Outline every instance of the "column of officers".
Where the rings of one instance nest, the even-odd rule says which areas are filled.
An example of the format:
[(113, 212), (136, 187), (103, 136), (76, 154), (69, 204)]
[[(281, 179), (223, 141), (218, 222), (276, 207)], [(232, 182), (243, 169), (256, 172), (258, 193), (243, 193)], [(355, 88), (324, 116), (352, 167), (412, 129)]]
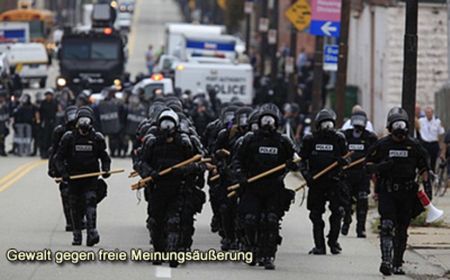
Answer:
[[(270, 270), (275, 268), (276, 251), (283, 241), (280, 232), (283, 218), (295, 197), (295, 192), (284, 185), (284, 178), (289, 171), (301, 172), (308, 188), (307, 207), (313, 227), (313, 247), (309, 253), (313, 255), (325, 255), (328, 250), (335, 256), (344, 250), (338, 241), (340, 235), (348, 235), (354, 208), (356, 213), (356, 236), (365, 239), (371, 180), (375, 182), (375, 192), (381, 217), (380, 228), (380, 248), (382, 259), (380, 270), (383, 275), (404, 274), (402, 267), (407, 240), (407, 230), (411, 220), (422, 211), (416, 196), (420, 186), (414, 181), (418, 174), (428, 183), (429, 160), (426, 150), (414, 139), (408, 136), (410, 121), (402, 108), (392, 108), (387, 118), (388, 135), (380, 139), (372, 132), (365, 112), (360, 108), (355, 109), (345, 130), (336, 130), (336, 114), (328, 108), (317, 113), (310, 133), (305, 133), (300, 146), (294, 142), (294, 136), (282, 132), (286, 122), (277, 106), (269, 103), (253, 108), (236, 101), (223, 104), (216, 120), (206, 113), (193, 115), (185, 100), (175, 95), (156, 95), (150, 100), (135, 99), (128, 102), (133, 105), (132, 114), (128, 113), (130, 126), (125, 127), (126, 133), (132, 142), (131, 153), (133, 168), (141, 178), (151, 178), (142, 185), (145, 199), (148, 203), (146, 225), (154, 252), (179, 252), (192, 250), (195, 216), (201, 212), (206, 200), (204, 186), (208, 184), (209, 200), (212, 210), (211, 231), (221, 237), (221, 250), (242, 250), (254, 253), (254, 265), (258, 265)], [(66, 230), (73, 232), (73, 245), (82, 245), (82, 229), (87, 228), (86, 246), (96, 245), (100, 239), (96, 226), (96, 206), (106, 195), (106, 183), (97, 177), (79, 180), (71, 179), (71, 176), (102, 170), (105, 178), (109, 177), (111, 161), (107, 151), (105, 135), (109, 138), (110, 155), (120, 156), (120, 129), (116, 126), (124, 109), (111, 90), (95, 109), (88, 106), (68, 106), (65, 112), (65, 123), (55, 128), (49, 152), (49, 176), (62, 178), (60, 186), (64, 212), (67, 223)], [(191, 159), (200, 154), (202, 159), (174, 168), (168, 174), (162, 171)], [(326, 236), (324, 217), (327, 204), (331, 213), (329, 217), (329, 231)], [(249, 179), (281, 165), (283, 167), (256, 180)], [(202, 106), (208, 107), (208, 99), (201, 99)], [(179, 264), (174, 259), (169, 265), (176, 268)], [(194, 118), (201, 119), (201, 126), (195, 124)]]

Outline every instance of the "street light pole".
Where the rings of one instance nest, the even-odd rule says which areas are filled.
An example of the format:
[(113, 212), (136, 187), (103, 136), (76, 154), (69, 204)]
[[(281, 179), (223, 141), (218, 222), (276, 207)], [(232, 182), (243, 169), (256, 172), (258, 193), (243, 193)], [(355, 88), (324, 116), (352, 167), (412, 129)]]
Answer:
[(260, 56), (260, 75), (261, 77), (265, 75), (266, 57), (267, 48), (268, 44), (267, 39), (268, 38), (267, 34), (267, 30), (262, 30), (262, 21), (267, 21), (268, 15), (268, 0), (262, 0), (262, 13), (259, 24), (259, 28), (261, 37)]
[(338, 68), (335, 95), (336, 93), (336, 102), (337, 124), (338, 126), (342, 126), (345, 112), (345, 98), (347, 79), (347, 69), (348, 47), (349, 28), (350, 16), (351, 0), (342, 0), (341, 15), (341, 27), (339, 41), (339, 49)]
[(273, 44), (272, 43), (271, 64), (271, 79), (274, 84), (276, 84), (277, 80), (278, 72), (278, 60), (277, 56), (278, 46), (278, 29), (279, 23), (278, 25), (279, 17), (279, 1), (277, 0), (270, 0), (272, 1), (271, 14), (272, 12), (271, 23), (271, 28), (273, 32), (272, 36), (275, 36), (275, 40)]
[[(403, 76), (402, 99), (402, 106), (408, 114), (411, 126), (409, 127), (414, 128), (416, 93), (417, 73), (417, 44), (418, 38), (417, 34), (418, 24), (418, 0), (406, 0), (406, 14), (404, 44), (404, 61)], [(410, 129), (409, 133), (412, 137), (414, 134), (414, 129)]]

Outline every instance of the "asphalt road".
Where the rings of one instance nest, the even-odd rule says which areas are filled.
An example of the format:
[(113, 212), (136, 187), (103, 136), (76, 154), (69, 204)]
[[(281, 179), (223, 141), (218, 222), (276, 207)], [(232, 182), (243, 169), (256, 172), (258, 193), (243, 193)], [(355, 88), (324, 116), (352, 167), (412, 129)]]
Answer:
[[(101, 243), (94, 248), (70, 246), (72, 235), (64, 231), (65, 224), (57, 185), (47, 175), (46, 162), (35, 158), (9, 157), (0, 159), (0, 280), (107, 279), (149, 279), (162, 278), (185, 279), (256, 279), (260, 280), (271, 279), (381, 279), (378, 269), (380, 258), (376, 236), (372, 234), (365, 240), (355, 238), (353, 227), (349, 237), (340, 238), (344, 253), (337, 256), (310, 256), (306, 254), (313, 246), (311, 228), (306, 208), (297, 206), (302, 195), (298, 195), (296, 203), (287, 214), (282, 225), (283, 242), (277, 255), (275, 271), (267, 271), (258, 267), (250, 267), (242, 263), (190, 263), (171, 270), (167, 265), (157, 267), (145, 262), (106, 262), (92, 261), (76, 264), (67, 263), (60, 265), (55, 263), (55, 254), (52, 261), (27, 263), (7, 261), (7, 251), (12, 248), (25, 251), (37, 251), (48, 249), (54, 254), (59, 251), (92, 251), (97, 254), (98, 249), (128, 251), (134, 248), (150, 249), (148, 233), (145, 227), (146, 214), (146, 204), (143, 200), (138, 206), (136, 195), (129, 187), (133, 181), (127, 178), (127, 173), (115, 175), (108, 179), (109, 187), (107, 199), (98, 206), (98, 229), (101, 236)], [(130, 38), (130, 58), (128, 66), (131, 73), (145, 71), (144, 53), (149, 43), (158, 46), (163, 45), (165, 22), (181, 20), (177, 8), (171, 0), (138, 0), (133, 28)], [(211, 214), (209, 204), (206, 204), (202, 213), (197, 217), (193, 248), (202, 250), (219, 249), (219, 237), (209, 232), (209, 225)], [(433, 266), (413, 252), (408, 252), (406, 268), (410, 277), (417, 279), (437, 279), (432, 275), (442, 275), (440, 268)], [(113, 168), (124, 168), (129, 172), (131, 168), (131, 159), (113, 159)], [(298, 179), (291, 176), (287, 181), (288, 186), (293, 188), (301, 184)], [(398, 279), (406, 279), (409, 277), (394, 277)]]

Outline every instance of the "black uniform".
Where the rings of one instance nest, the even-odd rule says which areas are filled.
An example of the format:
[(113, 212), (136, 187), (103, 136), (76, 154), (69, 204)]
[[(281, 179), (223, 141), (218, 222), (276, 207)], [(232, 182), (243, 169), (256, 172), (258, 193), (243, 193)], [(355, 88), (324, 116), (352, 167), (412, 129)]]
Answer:
[[(164, 110), (160, 115), (158, 122), (158, 127), (156, 131), (147, 135), (141, 151), (140, 156), (134, 167), (143, 178), (151, 176), (153, 179), (147, 188), (145, 192), (148, 203), (148, 215), (147, 224), (152, 242), (155, 251), (182, 251), (188, 249), (189, 238), (185, 238), (185, 235), (193, 235), (193, 230), (191, 226), (192, 221), (184, 219), (187, 212), (197, 210), (189, 207), (186, 180), (193, 174), (198, 172), (199, 165), (193, 164), (176, 170), (164, 176), (159, 176), (158, 173), (167, 168), (177, 164), (190, 158), (194, 155), (192, 144), (188, 135), (181, 133), (176, 130), (179, 123), (179, 119), (175, 112), (168, 110)], [(173, 126), (167, 129), (163, 128), (165, 125), (164, 121), (173, 122)], [(170, 266), (176, 266), (177, 262), (172, 262)], [(194, 213), (190, 212), (192, 217)]]
[[(364, 168), (364, 164), (362, 163), (347, 170), (346, 171), (347, 182), (349, 187), (351, 202), (356, 202), (356, 217), (357, 221), (356, 230), (358, 237), (365, 237), (365, 226), (368, 208), (368, 199), (370, 192), (370, 177)], [(365, 158), (367, 151), (377, 140), (376, 135), (364, 129), (357, 132), (354, 128), (344, 131), (344, 132), (348, 145), (348, 150), (353, 153), (351, 157), (352, 161), (360, 160)], [(349, 227), (352, 221), (352, 203), (348, 203), (344, 218), (342, 229), (342, 234), (347, 235)]]
[[(56, 116), (58, 109), (58, 102), (54, 99), (49, 100), (45, 100), (41, 103), (39, 108), (40, 122), (40, 137), (39, 141), (40, 147), (40, 152), (41, 158), (49, 158), (48, 151), (51, 145), (52, 135), (53, 131), (56, 126)], [(47, 92), (45, 96), (54, 94)]]
[(123, 105), (120, 101), (115, 98), (108, 98), (102, 101), (101, 101), (97, 108), (97, 112), (100, 126), (100, 130), (104, 135), (108, 137), (108, 142), (111, 156), (114, 157), (119, 156), (121, 143), (121, 139), (120, 134), (122, 131), (123, 109)]
[[(66, 123), (63, 125), (58, 125), (54, 130), (52, 136), (52, 140), (51, 145), (48, 151), (49, 160), (48, 167), (48, 173), (50, 177), (54, 178), (62, 176), (58, 172), (55, 162), (56, 158), (56, 154), (58, 150), (60, 143), (61, 139), (66, 132), (73, 130), (75, 125), (74, 123), (76, 115), (77, 108), (75, 106), (71, 106), (66, 109), (65, 118)], [(63, 208), (64, 215), (66, 220), (66, 231), (72, 231), (73, 229), (71, 216), (70, 211), (69, 188), (67, 182), (61, 182), (59, 186)]]
[[(4, 100), (2, 101), (4, 102), (0, 102), (0, 156), (5, 156), (7, 155), (5, 151), (5, 140), (9, 133), (8, 124), (9, 126), (10, 112), (8, 103)], [(0, 98), (5, 98), (4, 96), (0, 96)]]
[[(106, 151), (106, 143), (103, 135), (92, 128), (92, 124), (87, 125), (80, 123), (80, 119), (89, 118), (93, 121), (92, 112), (85, 107), (79, 109), (77, 116), (77, 126), (76, 130), (66, 132), (62, 138), (56, 157), (56, 165), (58, 172), (63, 176), (63, 181), (68, 182), (70, 202), (74, 239), (73, 245), (81, 245), (81, 226), (82, 214), (86, 212), (88, 236), (87, 237), (87, 245), (92, 246), (99, 242), (99, 237), (96, 228), (96, 211), (98, 198), (97, 196), (98, 186), (97, 177), (74, 180), (70, 180), (68, 176), (96, 172), (100, 171), (99, 161), (101, 161), (101, 167), (102, 171), (109, 172), (111, 161), (109, 156)], [(84, 211), (80, 208), (80, 204), (84, 206)]]
[[(279, 234), (280, 222), (294, 195), (292, 191), (285, 189), (283, 181), (285, 171), (280, 171), (252, 183), (247, 183), (247, 179), (285, 163), (291, 163), (295, 152), (293, 144), (289, 139), (276, 131), (279, 120), (279, 110), (272, 108), (276, 105), (271, 104), (265, 106), (260, 115), (259, 121), (261, 129), (255, 132), (250, 132), (245, 135), (239, 146), (236, 157), (237, 161), (234, 165), (240, 182), (240, 195), (238, 209), (240, 224), (243, 228), (245, 233), (245, 249), (256, 253), (256, 258), (268, 269), (276, 268), (273, 263), (278, 246), (282, 242)], [(270, 125), (265, 125), (262, 120), (266, 117), (272, 118), (276, 121)], [(287, 164), (292, 169), (293, 164)]]
[[(325, 205), (328, 200), (331, 213), (329, 220), (330, 222), (330, 231), (328, 235), (328, 244), (333, 254), (338, 254), (341, 250), (340, 246), (337, 241), (340, 233), (341, 222), (344, 212), (344, 207), (347, 202), (344, 196), (346, 192), (346, 186), (342, 183), (342, 166), (347, 163), (342, 157), (347, 154), (348, 149), (346, 143), (345, 136), (341, 133), (334, 130), (334, 126), (327, 129), (320, 128), (321, 124), (327, 122), (334, 122), (334, 115), (325, 109), (318, 113), (316, 120), (317, 131), (304, 137), (300, 152), (302, 172), (307, 182), (309, 188), (307, 202), (307, 208), (310, 212), (309, 216), (313, 225), (313, 232), (315, 247), (310, 253), (315, 254), (326, 254), (324, 231), (325, 224), (321, 216), (325, 213)], [(312, 180), (312, 177), (335, 162), (339, 163), (338, 167), (332, 170), (316, 180)]]
[[(380, 228), (380, 247), (382, 255), (382, 262), (380, 270), (384, 275), (390, 275), (393, 264), (395, 274), (405, 274), (402, 270), (403, 256), (407, 242), (407, 231), (413, 212), (414, 206), (417, 201), (417, 196), (418, 186), (415, 182), (418, 169), (420, 173), (428, 170), (426, 152), (417, 140), (407, 136), (407, 128), (408, 118), (406, 112), (400, 108), (393, 108), (388, 117), (388, 128), (391, 134), (381, 139), (373, 146), (369, 149), (367, 159), (368, 171), (377, 173), (380, 181), (376, 189), (379, 199), (378, 209), (381, 217)], [(405, 123), (398, 126), (403, 128), (396, 129), (396, 123)], [(395, 253), (392, 259), (392, 249)]]

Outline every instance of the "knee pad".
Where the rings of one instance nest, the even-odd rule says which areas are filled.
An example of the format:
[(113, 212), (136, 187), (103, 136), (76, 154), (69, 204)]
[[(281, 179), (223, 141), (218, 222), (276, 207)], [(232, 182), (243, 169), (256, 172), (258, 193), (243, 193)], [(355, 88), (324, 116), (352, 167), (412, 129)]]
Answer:
[(95, 207), (97, 204), (97, 197), (96, 192), (92, 191), (90, 191), (85, 194), (86, 204), (87, 207)]
[(181, 220), (180, 217), (176, 216), (168, 219), (167, 224), (167, 230), (170, 232), (177, 232), (179, 229), (180, 224)]
[(268, 213), (266, 217), (266, 219), (268, 227), (273, 228), (278, 228), (279, 224), (279, 218), (277, 214), (273, 213)]
[(391, 220), (381, 220), (380, 227), (379, 226), (380, 231), (380, 235), (383, 236), (394, 236), (394, 222)]
[(256, 228), (258, 224), (258, 221), (256, 216), (252, 214), (246, 214), (244, 218), (243, 219), (243, 224), (245, 227)]
[(360, 200), (368, 199), (369, 194), (367, 193), (369, 192), (362, 191), (358, 192), (358, 194), (357, 199)]

